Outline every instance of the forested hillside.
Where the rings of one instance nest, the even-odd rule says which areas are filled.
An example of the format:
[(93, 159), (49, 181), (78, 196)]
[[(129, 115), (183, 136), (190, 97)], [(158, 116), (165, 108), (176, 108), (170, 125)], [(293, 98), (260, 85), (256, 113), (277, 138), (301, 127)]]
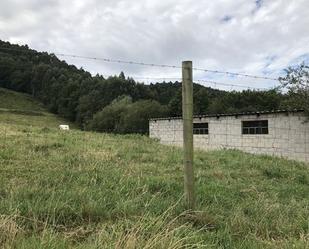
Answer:
[[(14, 45), (0, 40), (0, 87), (30, 94), (45, 104), (50, 111), (77, 123), (83, 129), (121, 133), (148, 133), (148, 119), (154, 117), (181, 116), (181, 82), (174, 82), (158, 83), (146, 85), (131, 78), (127, 78), (124, 73), (106, 78), (100, 75), (93, 76), (88, 72), (58, 59), (55, 55), (36, 51), (24, 46)], [(196, 114), (267, 110), (285, 107), (286, 97), (276, 90), (260, 92), (256, 91), (230, 92), (222, 91), (194, 84), (194, 113)]]

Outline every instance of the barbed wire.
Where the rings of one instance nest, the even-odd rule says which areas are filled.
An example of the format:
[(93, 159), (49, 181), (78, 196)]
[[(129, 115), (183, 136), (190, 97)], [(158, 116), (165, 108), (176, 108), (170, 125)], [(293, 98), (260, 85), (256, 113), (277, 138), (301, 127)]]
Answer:
[[(78, 58), (100, 60), (107, 62), (136, 65), (145, 66), (168, 68), (182, 69), (182, 66), (171, 65), (163, 64), (147, 63), (143, 62), (129, 61), (112, 59), (97, 57), (92, 57), (75, 55), (63, 54), (59, 54), (57, 53), (56, 55), (60, 56)], [(192, 70), (197, 71), (202, 71), (210, 73), (221, 74), (225, 74), (235, 76), (239, 76), (257, 79), (261, 79), (277, 81), (279, 80), (278, 78), (274, 78), (262, 76), (261, 76), (239, 73), (224, 71), (205, 69), (204, 69), (193, 67)]]
[(258, 90), (270, 90), (273, 88), (267, 88), (255, 87), (244, 85), (232, 84), (228, 83), (224, 83), (215, 81), (200, 79), (197, 79), (193, 81), (197, 82), (204, 83), (210, 83), (210, 84), (226, 86), (233, 87), (244, 88)]
[[(192, 81), (195, 83), (207, 83), (214, 84), (214, 88), (218, 85), (231, 87), (235, 87), (239, 88), (256, 90), (265, 91), (273, 89), (274, 88), (262, 88), (254, 87), (246, 85), (235, 84), (225, 83), (201, 79), (197, 79)], [(169, 82), (175, 81), (180, 82), (182, 81), (182, 78), (178, 77), (160, 77), (142, 76), (130, 75), (126, 77), (136, 81), (139, 80), (144, 80), (149, 81), (152, 83), (157, 83), (157, 81), (168, 81), (169, 79)], [(109, 74), (111, 75), (104, 74), (100, 75), (107, 79), (110, 77), (118, 77), (117, 75)], [(14, 69), (24, 69), (27, 67), (21, 66), (14, 66)], [(0, 64), (0, 66), (5, 66), (9, 67), (9, 65)]]
[(207, 69), (195, 68), (194, 66), (193, 70), (198, 71), (202, 71), (210, 73), (220, 74), (224, 74), (234, 76), (239, 76), (251, 78), (258, 79), (262, 79), (275, 81), (279, 81), (279, 78), (273, 78), (264, 76), (260, 76), (254, 75), (243, 73), (238, 73), (226, 71), (213, 70)]
[[(181, 82), (182, 78), (178, 77), (167, 77), (161, 76), (163, 77), (159, 77), (153, 76), (155, 77), (147, 76), (140, 76), (132, 75), (128, 75), (127, 78), (139, 79), (150, 80), (164, 80), (162, 81), (169, 80), (178, 80), (176, 81), (180, 80)], [(110, 77), (114, 77), (113, 76), (105, 74), (101, 75), (106, 78)]]
[[(73, 54), (57, 53), (52, 53), (52, 54), (63, 57), (67, 57), (83, 59), (103, 61), (109, 63), (113, 63), (126, 64), (144, 66), (156, 67), (167, 68), (182, 69), (182, 66), (171, 65), (165, 64), (150, 63), (133, 61), (127, 60), (122, 60), (109, 58), (99, 57), (94, 57), (78, 55)], [(254, 75), (243, 73), (239, 73), (226, 71), (216, 70), (206, 69), (194, 67), (193, 66), (192, 70), (197, 71), (201, 71), (209, 73), (220, 74), (224, 74), (234, 76), (238, 76), (257, 79), (262, 79), (266, 80), (279, 81), (279, 78), (275, 78), (263, 76)], [(24, 51), (16, 49), (4, 48), (0, 48), (1, 49), (14, 51), (23, 52), (31, 52), (29, 51)], [(34, 49), (32, 52), (35, 51)]]
[[(218, 85), (233, 87), (243, 88), (257, 90), (270, 90), (274, 88), (272, 87), (268, 88), (254, 87), (246, 85), (233, 84), (207, 80), (201, 79), (194, 79), (193, 82), (206, 83), (214, 84), (215, 86)], [(177, 80), (182, 81), (182, 78), (176, 77), (153, 77), (135, 76), (129, 76), (129, 78), (137, 79), (154, 80)]]

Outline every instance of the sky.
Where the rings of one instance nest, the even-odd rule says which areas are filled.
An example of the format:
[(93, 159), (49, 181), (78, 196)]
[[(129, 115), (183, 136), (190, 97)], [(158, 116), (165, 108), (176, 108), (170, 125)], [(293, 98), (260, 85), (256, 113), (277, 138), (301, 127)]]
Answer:
[[(83, 56), (109, 58), (123, 60), (180, 66), (183, 60), (193, 60), (193, 67), (215, 70), (236, 72), (277, 78), (284, 75), (284, 69), (305, 61), (309, 62), (309, 0), (163, 0), (86, 0), (0, 0), (0, 39), (19, 44), (25, 44), (34, 49), (53, 53), (74, 54)], [(136, 76), (149, 78), (144, 80), (145, 84), (152, 82), (151, 78), (181, 78), (181, 69), (149, 67), (65, 57), (58, 57), (87, 70), (93, 74), (112, 75), (118, 74), (122, 71), (128, 76)], [(201, 71), (193, 71), (194, 79), (201, 79), (236, 85), (246, 85), (259, 88), (268, 88), (277, 85), (277, 81), (248, 78), (209, 73)], [(201, 84), (209, 86), (233, 90), (239, 90), (234, 86), (222, 86), (206, 83)]]

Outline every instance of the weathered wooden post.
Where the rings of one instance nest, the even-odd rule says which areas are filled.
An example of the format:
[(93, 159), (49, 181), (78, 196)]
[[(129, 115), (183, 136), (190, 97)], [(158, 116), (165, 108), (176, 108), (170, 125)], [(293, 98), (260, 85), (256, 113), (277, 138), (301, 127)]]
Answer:
[(192, 72), (192, 61), (182, 61), (182, 101), (183, 123), (183, 130), (184, 164), (184, 183), (185, 195), (187, 203), (188, 208), (192, 210), (195, 208), (194, 178), (193, 161), (193, 84), (192, 77), (193, 79)]

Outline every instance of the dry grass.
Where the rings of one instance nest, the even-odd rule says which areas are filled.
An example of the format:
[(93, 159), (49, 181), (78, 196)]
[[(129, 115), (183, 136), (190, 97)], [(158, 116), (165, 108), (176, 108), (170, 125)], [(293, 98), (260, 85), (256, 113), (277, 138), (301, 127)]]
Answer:
[(12, 248), (13, 245), (18, 235), (22, 234), (22, 230), (17, 223), (15, 219), (15, 216), (9, 216), (1, 215), (0, 218), (0, 246), (2, 246), (2, 248)]

